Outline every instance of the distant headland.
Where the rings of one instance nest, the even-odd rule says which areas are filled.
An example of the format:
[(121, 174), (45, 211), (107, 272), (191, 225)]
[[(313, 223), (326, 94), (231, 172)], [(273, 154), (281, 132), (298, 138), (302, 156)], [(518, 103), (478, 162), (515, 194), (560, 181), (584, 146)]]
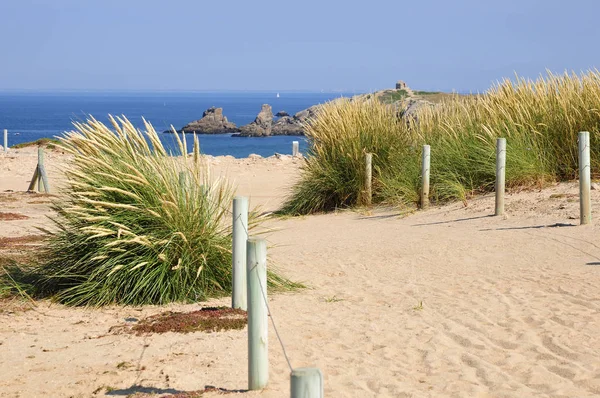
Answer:
[[(177, 131), (181, 132), (199, 134), (231, 134), (235, 137), (264, 137), (280, 135), (304, 136), (304, 126), (311, 118), (315, 116), (321, 104), (314, 105), (293, 115), (289, 115), (285, 110), (280, 110), (274, 115), (271, 105), (263, 104), (255, 119), (250, 123), (239, 127), (234, 123), (229, 121), (223, 112), (223, 108), (217, 107), (212, 107), (204, 111), (201, 118), (187, 124)], [(395, 85), (395, 89), (386, 89), (371, 93), (353, 96), (350, 100), (362, 100), (374, 98), (384, 103), (395, 106), (399, 116), (407, 118), (414, 114), (417, 108), (424, 106), (431, 106), (452, 94), (437, 92), (412, 90), (405, 82), (400, 80)], [(171, 133), (174, 131), (168, 130), (164, 133)]]

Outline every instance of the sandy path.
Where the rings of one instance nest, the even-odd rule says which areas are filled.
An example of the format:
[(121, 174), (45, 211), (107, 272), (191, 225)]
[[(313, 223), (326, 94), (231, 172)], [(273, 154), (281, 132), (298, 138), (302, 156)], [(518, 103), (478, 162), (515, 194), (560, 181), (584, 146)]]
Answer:
[[(492, 196), (471, 201), (466, 209), (460, 203), (405, 217), (391, 211), (378, 210), (371, 214), (351, 212), (269, 221), (267, 225), (279, 229), (270, 235), (272, 261), (289, 277), (306, 282), (312, 288), (293, 294), (272, 295), (270, 305), (294, 367), (319, 366), (324, 372), (327, 397), (591, 397), (600, 395), (600, 243), (597, 220), (590, 226), (578, 227), (577, 185), (563, 184), (547, 190), (507, 196), (507, 218), (488, 217), (493, 211)], [(60, 397), (123, 396), (136, 391), (189, 391), (212, 385), (233, 391), (246, 388), (246, 331), (210, 334), (134, 336), (105, 334), (112, 325), (123, 324), (126, 317), (141, 317), (162, 311), (165, 307), (89, 309), (75, 309), (43, 303), (33, 311), (0, 314), (0, 397)], [(274, 209), (281, 199), (282, 188), (297, 174), (298, 163), (283, 161), (235, 161), (219, 158), (215, 167), (238, 176), (240, 193), (250, 195), (267, 209)], [(290, 374), (272, 328), (270, 332), (270, 387), (259, 393), (238, 393), (242, 396), (287, 397)], [(27, 229), (31, 220), (0, 222), (0, 236)], [(593, 190), (594, 214), (600, 214), (600, 192)], [(5, 184), (6, 172), (0, 158), (0, 184)], [(22, 205), (20, 210), (29, 215), (28, 206), (39, 206), (42, 213), (44, 204)], [(172, 305), (168, 309), (190, 309), (198, 306)], [(227, 299), (210, 303), (228, 304)]]

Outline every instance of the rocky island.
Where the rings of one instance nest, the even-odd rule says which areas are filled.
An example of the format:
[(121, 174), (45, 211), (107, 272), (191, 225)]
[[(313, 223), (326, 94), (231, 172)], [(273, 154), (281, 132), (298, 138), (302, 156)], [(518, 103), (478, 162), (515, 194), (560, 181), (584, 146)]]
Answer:
[[(320, 105), (316, 105), (301, 111), (292, 116), (284, 111), (280, 111), (274, 117), (271, 105), (263, 104), (260, 111), (254, 121), (244, 126), (237, 127), (235, 123), (229, 122), (227, 118), (223, 113), (223, 108), (212, 107), (204, 111), (201, 119), (190, 122), (177, 132), (201, 134), (233, 134), (234, 137), (265, 137), (275, 135), (295, 135), (299, 136), (304, 135), (303, 130), (303, 126), (310, 118), (314, 117), (319, 106)], [(168, 130), (164, 133), (172, 133), (172, 130)]]
[(264, 103), (256, 119), (251, 123), (240, 128), (240, 133), (233, 135), (240, 137), (253, 137), (257, 136), (264, 137), (274, 135), (295, 135), (299, 136), (304, 135), (303, 127), (310, 119), (316, 115), (317, 110), (320, 105), (315, 105), (307, 109), (300, 111), (291, 117), (287, 112), (281, 111), (277, 113), (278, 119), (274, 120), (271, 106)]
[(272, 135), (273, 114), (271, 106), (267, 104), (263, 104), (259, 113), (253, 122), (240, 128), (240, 132), (233, 135), (240, 137), (251, 137), (249, 136), (260, 137), (268, 136)]
[(201, 119), (191, 122), (184, 126), (181, 130), (186, 133), (209, 134), (218, 134), (233, 133), (238, 131), (237, 126), (233, 123), (228, 121), (226, 116), (223, 115), (223, 109), (212, 107), (204, 111)]

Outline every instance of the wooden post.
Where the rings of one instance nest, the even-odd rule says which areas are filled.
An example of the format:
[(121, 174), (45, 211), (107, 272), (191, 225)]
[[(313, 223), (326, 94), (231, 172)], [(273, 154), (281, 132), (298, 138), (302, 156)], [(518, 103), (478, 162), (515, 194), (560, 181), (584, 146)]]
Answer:
[(38, 165), (37, 163), (38, 175), (37, 182), (38, 192), (42, 191), (43, 180), (41, 171), (43, 166), (44, 160), (44, 155), (43, 150), (41, 146), (39, 146), (38, 149)]
[(496, 148), (496, 172), (495, 195), (495, 216), (504, 215), (504, 205), (505, 183), (506, 154), (506, 138), (498, 138)]
[(429, 194), (430, 172), (430, 145), (424, 145), (422, 155), (422, 172), (421, 170), (422, 178), (421, 201), (421, 209), (427, 209), (429, 206)]
[(578, 137), (579, 161), (579, 175), (580, 197), (580, 224), (583, 225), (590, 223), (592, 218), (591, 209), (591, 192), (590, 194), (591, 184), (590, 157), (590, 139), (589, 132), (579, 132)]
[(297, 157), (299, 154), (299, 141), (293, 141), (292, 144), (292, 155), (293, 157)]
[(50, 193), (50, 188), (44, 164), (44, 154), (43, 147), (39, 146), (38, 149), (38, 163), (34, 172), (32, 179), (28, 188), (28, 191), (34, 191), (37, 183), (38, 192), (42, 192), (42, 185), (46, 193)]
[(364, 203), (365, 205), (370, 206), (372, 202), (372, 153), (366, 153), (365, 174), (365, 191), (364, 196), (365, 194)]
[(44, 163), (44, 150), (42, 146), (39, 146), (38, 149), (38, 189), (41, 193), (41, 186), (40, 182), (43, 184), (45, 193), (50, 193), (50, 189)]
[(8, 152), (8, 130), (6, 129), (3, 130), (4, 146), (4, 152)]
[(41, 192), (43, 188), (42, 189), (43, 184), (43, 180), (41, 171), (44, 164), (44, 154), (43, 149), (40, 145), (38, 148), (38, 161), (37, 165), (38, 171), (38, 176), (37, 180), (38, 192)]
[(291, 398), (323, 398), (324, 396), (323, 376), (321, 372), (318, 368), (298, 368), (292, 370), (291, 377)]
[(269, 377), (268, 356), (268, 310), (266, 302), (267, 296), (266, 288), (267, 284), (267, 271), (266, 267), (267, 253), (267, 245), (264, 239), (249, 237), (247, 243), (247, 289), (248, 311), (248, 390), (261, 390), (267, 385)]
[(30, 184), (28, 188), (28, 191), (34, 191), (36, 186), (37, 181), (39, 172), (39, 168), (36, 166), (33, 176), (30, 182)]
[(45, 168), (41, 166), (39, 174), (40, 173), (42, 177), (42, 181), (44, 185), (44, 192), (46, 193), (50, 193), (50, 187), (48, 181), (48, 179)]
[(232, 308), (238, 308), (247, 311), (247, 280), (246, 275), (247, 257), (248, 221), (249, 202), (247, 197), (236, 196), (233, 200), (233, 208), (232, 212), (233, 216), (232, 241)]

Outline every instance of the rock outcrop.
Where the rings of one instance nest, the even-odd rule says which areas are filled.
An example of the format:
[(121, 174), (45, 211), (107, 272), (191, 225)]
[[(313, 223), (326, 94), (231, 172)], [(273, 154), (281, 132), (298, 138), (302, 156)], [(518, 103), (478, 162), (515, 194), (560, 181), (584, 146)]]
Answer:
[(424, 107), (432, 107), (436, 105), (429, 101), (422, 99), (418, 99), (410, 98), (402, 104), (402, 108), (399, 109), (398, 116), (405, 120), (406, 122), (413, 121), (417, 121), (417, 110)]
[(293, 117), (289, 116), (285, 116), (280, 118), (273, 124), (272, 131), (272, 135), (303, 135), (303, 128), (301, 124)]
[(293, 117), (289, 116), (284, 116), (275, 121), (272, 130), (272, 135), (304, 135), (304, 126), (311, 118), (315, 117), (317, 111), (320, 105), (314, 105), (295, 114)]
[(233, 133), (238, 131), (237, 126), (233, 123), (228, 121), (226, 116), (223, 115), (223, 109), (212, 107), (203, 112), (202, 118), (192, 122), (183, 127), (182, 131), (186, 133), (211, 134), (218, 134)]
[(272, 110), (271, 106), (267, 104), (262, 104), (261, 110), (257, 116), (254, 121), (249, 124), (240, 127), (240, 133), (235, 135), (242, 137), (254, 136), (259, 137), (266, 136), (270, 136), (272, 132), (273, 116)]
[(311, 118), (315, 117), (320, 105), (314, 105), (297, 113), (294, 115), (294, 119), (298, 122), (303, 123), (307, 122)]

